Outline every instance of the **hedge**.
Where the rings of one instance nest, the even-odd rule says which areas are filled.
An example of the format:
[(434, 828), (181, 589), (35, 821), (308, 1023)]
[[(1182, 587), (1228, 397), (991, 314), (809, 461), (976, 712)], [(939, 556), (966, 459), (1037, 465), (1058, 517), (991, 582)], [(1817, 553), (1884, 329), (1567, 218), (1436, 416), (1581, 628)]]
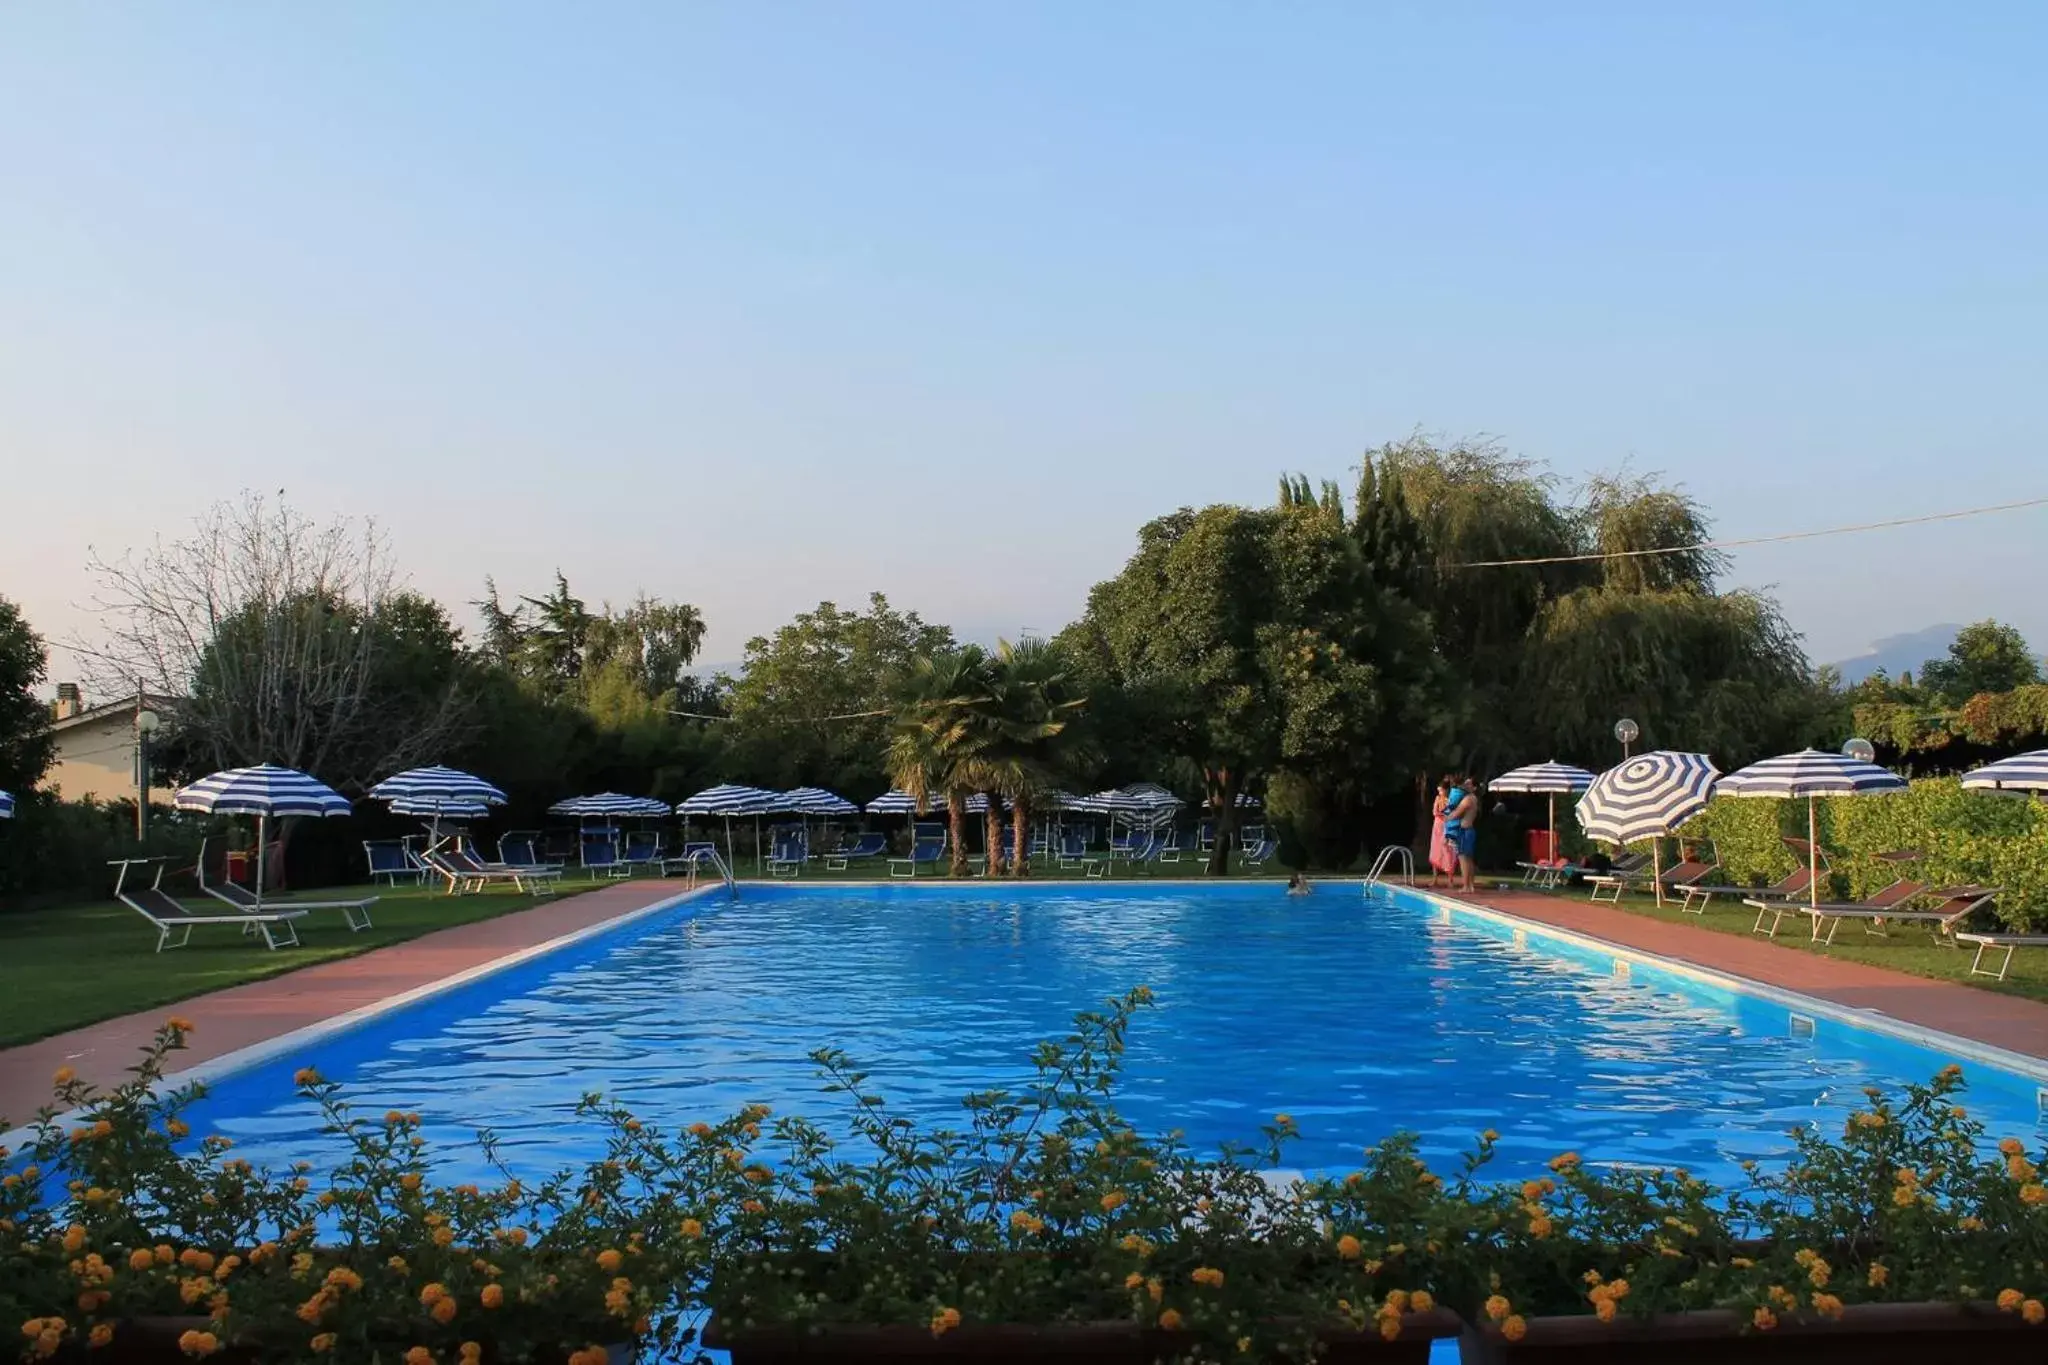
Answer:
[[(2036, 800), (1964, 792), (1954, 777), (1913, 781), (1907, 791), (1893, 795), (1821, 798), (1816, 804), (1820, 842), (1833, 864), (1833, 895), (1860, 898), (1895, 880), (1898, 868), (1877, 860), (1877, 854), (1917, 848), (1925, 855), (1909, 872), (1913, 879), (1936, 887), (1970, 882), (2002, 888), (1994, 906), (1999, 920), (2010, 929), (2048, 928), (2048, 806)], [(1722, 868), (1732, 879), (1760, 886), (1788, 874), (1795, 860), (1780, 840), (1787, 834), (1803, 838), (1807, 831), (1807, 801), (1719, 797), (1683, 829), (1685, 837), (1712, 839)]]

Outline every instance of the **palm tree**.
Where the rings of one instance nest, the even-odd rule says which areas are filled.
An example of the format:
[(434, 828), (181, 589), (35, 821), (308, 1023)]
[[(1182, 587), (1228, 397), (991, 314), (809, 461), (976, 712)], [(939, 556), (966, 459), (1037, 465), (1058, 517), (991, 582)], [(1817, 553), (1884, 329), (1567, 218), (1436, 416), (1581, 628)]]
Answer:
[[(976, 756), (975, 767), (984, 784), (1007, 797), (1012, 803), (1013, 876), (1028, 876), (1028, 834), (1033, 805), (1051, 794), (1072, 757), (1068, 726), (1085, 701), (1074, 693), (1067, 664), (1060, 651), (1040, 639), (1014, 644), (1002, 642), (989, 664), (984, 726), (989, 740)], [(992, 798), (989, 813), (990, 873), (997, 871), (993, 851), (1000, 841), (998, 819)]]
[(916, 800), (921, 811), (929, 808), (934, 798), (944, 799), (948, 813), (951, 875), (966, 875), (964, 798), (973, 789), (977, 757), (988, 741), (985, 713), (988, 692), (987, 657), (983, 649), (973, 646), (917, 658), (899, 685), (898, 701), (888, 752), (888, 765), (893, 783)]

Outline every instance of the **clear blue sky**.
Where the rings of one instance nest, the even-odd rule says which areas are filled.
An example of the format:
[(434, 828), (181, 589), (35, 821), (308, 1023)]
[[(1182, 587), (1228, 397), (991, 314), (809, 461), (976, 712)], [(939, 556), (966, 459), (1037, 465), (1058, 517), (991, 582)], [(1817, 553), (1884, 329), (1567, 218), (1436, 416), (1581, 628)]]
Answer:
[[(2047, 6), (1980, 5), (937, 4), (11, 5), (0, 19), (0, 426), (10, 510), (0, 583), (53, 636), (86, 628), (85, 551), (140, 543), (242, 488), (284, 489), (306, 511), (382, 517), (418, 586), (459, 604), (491, 573), (507, 590), (538, 590), (557, 564), (591, 600), (644, 590), (703, 606), (714, 660), (820, 598), (856, 601), (873, 588), (975, 634), (1060, 626), (1128, 553), (1139, 522), (1181, 503), (1267, 499), (1282, 468), (1342, 477), (1360, 449), (1413, 430), (1494, 434), (1570, 478), (1628, 460), (1684, 481), (1730, 534), (1770, 532), (2048, 493)], [(2003, 616), (2048, 648), (2048, 511), (1742, 555), (1736, 580), (1774, 586), (1819, 659), (1931, 621)]]

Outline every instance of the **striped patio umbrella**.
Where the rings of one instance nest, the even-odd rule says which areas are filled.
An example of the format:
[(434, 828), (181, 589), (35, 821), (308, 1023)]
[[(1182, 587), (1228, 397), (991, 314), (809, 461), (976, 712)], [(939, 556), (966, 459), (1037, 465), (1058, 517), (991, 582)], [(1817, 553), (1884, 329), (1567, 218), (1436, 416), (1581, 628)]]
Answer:
[[(1590, 838), (1621, 844), (1646, 838), (1662, 838), (1707, 807), (1718, 773), (1706, 755), (1664, 750), (1641, 754), (1595, 777), (1575, 810), (1580, 824)], [(1661, 905), (1661, 862), (1659, 849), (1653, 844), (1653, 889)]]
[(819, 787), (801, 787), (780, 794), (777, 809), (805, 815), (843, 815), (859, 813), (860, 807), (835, 793)]
[[(648, 813), (654, 804), (649, 799), (608, 792), (594, 795), (569, 798), (548, 807), (550, 814), (585, 818), (594, 817), (643, 815)], [(666, 814), (669, 808), (662, 803), (661, 813)]]
[(1961, 781), (1963, 789), (2011, 795), (2048, 792), (2048, 748), (2017, 755), (1982, 766), (1966, 774)]
[(1807, 797), (1809, 811), (1810, 905), (1817, 907), (1819, 896), (1816, 798), (1826, 795), (1894, 794), (1908, 789), (1906, 780), (1880, 766), (1839, 753), (1808, 749), (1758, 762), (1725, 777), (1719, 783), (1719, 794), (1738, 797), (1781, 798)]
[(727, 837), (727, 867), (734, 866), (735, 860), (731, 823), (733, 817), (754, 816), (757, 828), (757, 849), (759, 844), (759, 817), (780, 794), (767, 789), (738, 784), (722, 784), (698, 793), (675, 806), (675, 813), (686, 819), (693, 816), (717, 817), (724, 820)]
[(174, 792), (174, 809), (216, 814), (253, 814), (258, 818), (255, 892), (260, 905), (266, 883), (267, 823), (270, 818), (347, 816), (352, 810), (348, 799), (304, 772), (284, 767), (266, 764), (218, 772)]
[[(893, 789), (867, 803), (865, 812), (872, 815), (913, 815), (921, 813), (917, 800), (905, 791)], [(928, 809), (943, 806), (943, 801), (935, 796), (928, 804)]]
[(1492, 790), (1505, 793), (1544, 794), (1548, 797), (1550, 858), (1558, 858), (1555, 813), (1556, 795), (1587, 790), (1596, 776), (1586, 769), (1551, 761), (1521, 767), (1502, 774), (1489, 784)]
[(370, 788), (367, 794), (371, 799), (386, 800), (394, 814), (423, 816), (429, 820), (429, 851), (439, 847), (439, 819), (444, 812), (452, 819), (480, 819), (486, 806), (506, 804), (505, 792), (475, 775), (438, 765), (407, 770), (387, 778)]
[(0, 791), (0, 818), (13, 818), (15, 807), (15, 799), (12, 794), (5, 791)]

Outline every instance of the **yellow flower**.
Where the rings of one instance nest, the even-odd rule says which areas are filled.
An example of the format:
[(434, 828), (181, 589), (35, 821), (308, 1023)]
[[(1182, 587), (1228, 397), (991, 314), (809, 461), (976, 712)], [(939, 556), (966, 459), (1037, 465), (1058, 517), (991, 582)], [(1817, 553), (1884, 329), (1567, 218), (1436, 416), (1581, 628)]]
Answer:
[(1867, 1279), (1868, 1285), (1872, 1287), (1883, 1287), (1888, 1281), (1888, 1269), (1881, 1263), (1874, 1263), (1868, 1268)]
[(1020, 1209), (1013, 1212), (1010, 1219), (1011, 1226), (1016, 1230), (1031, 1233), (1042, 1232), (1044, 1225), (1042, 1220), (1033, 1215), (1029, 1211)]
[(1508, 1317), (1511, 1311), (1511, 1305), (1508, 1299), (1503, 1296), (1496, 1294), (1487, 1299), (1484, 1306), (1484, 1310), (1488, 1318), (1496, 1322), (1501, 1321)]
[(1291, 1115), (1283, 1112), (1275, 1115), (1274, 1121), (1277, 1126), (1284, 1127), (1292, 1126), (1294, 1122)]
[(1146, 1289), (1149, 1296), (1155, 1304), (1161, 1302), (1163, 1295), (1163, 1282), (1156, 1276), (1146, 1280)]
[(1127, 1290), (1136, 1290), (1145, 1283), (1145, 1276), (1140, 1272), (1134, 1271), (1128, 1274), (1124, 1283)]
[(77, 1078), (77, 1074), (73, 1068), (67, 1065), (57, 1069), (53, 1076), (53, 1086), (61, 1088), (71, 1085)]
[(617, 1249), (607, 1249), (597, 1254), (596, 1261), (599, 1268), (608, 1273), (615, 1273), (621, 1268), (623, 1257)]
[(302, 1088), (314, 1086), (320, 1083), (322, 1079), (321, 1074), (313, 1067), (304, 1067), (297, 1070), (294, 1074), (293, 1081), (294, 1085)]
[(687, 1131), (693, 1136), (700, 1138), (710, 1137), (712, 1130), (709, 1125), (701, 1121), (690, 1124)]
[(1362, 1246), (1358, 1239), (1350, 1234), (1346, 1234), (1337, 1239), (1336, 1248), (1340, 1256), (1345, 1259), (1356, 1259), (1362, 1254)]
[(417, 1191), (421, 1188), (422, 1178), (418, 1173), (408, 1172), (400, 1176), (399, 1181), (401, 1188), (409, 1192)]
[(1500, 1136), (1496, 1130), (1489, 1128), (1482, 1132), (1481, 1137), (1483, 1141), (1490, 1144), (1498, 1141)]
[(1997, 1307), (2003, 1312), (2016, 1312), (2021, 1308), (2024, 1297), (2017, 1289), (2007, 1288), (1999, 1293), (1996, 1300)]
[(429, 1307), (448, 1296), (448, 1291), (445, 1286), (438, 1282), (432, 1282), (422, 1287), (419, 1293), (419, 1302), (424, 1306)]
[(956, 1307), (946, 1307), (932, 1317), (931, 1324), (932, 1334), (936, 1337), (959, 1326), (961, 1322), (961, 1315)]
[(1526, 1334), (1527, 1329), (1525, 1319), (1518, 1315), (1510, 1315), (1501, 1324), (1501, 1335), (1510, 1342), (1520, 1341)]
[(1402, 1322), (1399, 1314), (1391, 1314), (1383, 1313), (1378, 1316), (1378, 1330), (1383, 1339), (1390, 1341), (1398, 1339), (1402, 1331)]
[(1576, 1168), (1580, 1163), (1580, 1157), (1574, 1152), (1566, 1152), (1552, 1159), (1548, 1164), (1551, 1170), (1561, 1173)]
[(181, 1139), (189, 1135), (189, 1125), (180, 1119), (173, 1118), (166, 1121), (165, 1128), (166, 1133), (171, 1137)]
[(1409, 1310), (1418, 1313), (1427, 1313), (1433, 1311), (1435, 1306), (1433, 1295), (1425, 1290), (1417, 1290), (1409, 1298)]
[(337, 1267), (330, 1271), (325, 1280), (325, 1285), (353, 1290), (361, 1290), (363, 1282), (359, 1274), (347, 1267)]
[(64, 1233), (62, 1243), (64, 1250), (68, 1253), (75, 1253), (82, 1249), (87, 1239), (86, 1229), (81, 1224), (70, 1224)]
[(430, 1349), (421, 1345), (416, 1345), (408, 1349), (403, 1359), (404, 1365), (433, 1365), (433, 1355)]
[(193, 1330), (187, 1330), (178, 1338), (178, 1345), (182, 1353), (195, 1357), (202, 1357), (215, 1353), (219, 1348), (219, 1342), (213, 1333)]
[(1595, 1300), (1595, 1315), (1601, 1322), (1611, 1322), (1616, 1314), (1616, 1304), (1611, 1298), (1603, 1296)]
[(2040, 1300), (2029, 1298), (2022, 1303), (2021, 1314), (2024, 1321), (2030, 1325), (2040, 1325), (2048, 1315), (2048, 1310)]
[(1113, 1212), (1126, 1202), (1126, 1195), (1118, 1191), (1111, 1191), (1101, 1196), (1100, 1205), (1105, 1212)]
[(1180, 1313), (1174, 1309), (1166, 1308), (1158, 1316), (1158, 1325), (1162, 1330), (1175, 1331), (1182, 1329), (1183, 1319)]
[(446, 1325), (457, 1315), (458, 1305), (452, 1297), (438, 1299), (430, 1308), (429, 1312), (436, 1322)]
[(1844, 1308), (1841, 1300), (1832, 1294), (1815, 1293), (1811, 1300), (1814, 1310), (1823, 1316), (1838, 1319), (1843, 1316)]
[(757, 1214), (765, 1211), (765, 1205), (759, 1200), (750, 1198), (742, 1202), (742, 1208), (744, 1212)]
[(171, 1016), (165, 1022), (166, 1027), (176, 1031), (189, 1033), (195, 1030), (195, 1026), (188, 1018), (181, 1016)]
[(1770, 1308), (1759, 1306), (1754, 1311), (1752, 1320), (1755, 1327), (1760, 1331), (1770, 1331), (1777, 1325), (1777, 1318)]
[(1249, 1354), (1252, 1344), (1252, 1339), (1248, 1336), (1243, 1336), (1237, 1339), (1236, 1347), (1239, 1354)]
[(1816, 1258), (1809, 1267), (1808, 1279), (1815, 1288), (1823, 1288), (1828, 1284), (1831, 1277), (1831, 1268), (1826, 1261)]
[(1546, 1216), (1538, 1215), (1530, 1219), (1529, 1230), (1532, 1236), (1539, 1239), (1547, 1238), (1553, 1230), (1552, 1221)]
[(114, 1327), (112, 1323), (102, 1322), (93, 1326), (89, 1334), (88, 1341), (90, 1347), (95, 1348), (105, 1347), (111, 1340), (114, 1334)]
[(1221, 1288), (1225, 1281), (1224, 1272), (1219, 1269), (1208, 1267), (1199, 1267), (1191, 1272), (1190, 1278), (1193, 1283), (1213, 1288)]
[(471, 1340), (462, 1342), (459, 1347), (459, 1356), (463, 1365), (474, 1365), (481, 1360), (482, 1348), (479, 1342)]
[(2044, 1202), (2048, 1202), (2048, 1188), (2036, 1181), (2022, 1186), (2019, 1192), (2020, 1199), (2025, 1205), (2038, 1205)]
[(485, 1309), (495, 1309), (501, 1307), (504, 1301), (504, 1290), (500, 1285), (493, 1283), (485, 1286), (480, 1293), (480, 1302)]
[(140, 1272), (149, 1269), (154, 1263), (154, 1257), (150, 1250), (138, 1248), (129, 1255), (129, 1266), (131, 1270)]
[(703, 1229), (700, 1221), (693, 1218), (684, 1218), (679, 1226), (679, 1230), (684, 1237), (693, 1239), (701, 1236)]
[(1892, 1201), (1895, 1206), (1902, 1208), (1912, 1207), (1917, 1201), (1916, 1191), (1909, 1185), (1898, 1185), (1893, 1192)]
[(1998, 1142), (1998, 1149), (2001, 1154), (2009, 1158), (2024, 1155), (2025, 1147), (2022, 1141), (2013, 1137), (2008, 1137)]

